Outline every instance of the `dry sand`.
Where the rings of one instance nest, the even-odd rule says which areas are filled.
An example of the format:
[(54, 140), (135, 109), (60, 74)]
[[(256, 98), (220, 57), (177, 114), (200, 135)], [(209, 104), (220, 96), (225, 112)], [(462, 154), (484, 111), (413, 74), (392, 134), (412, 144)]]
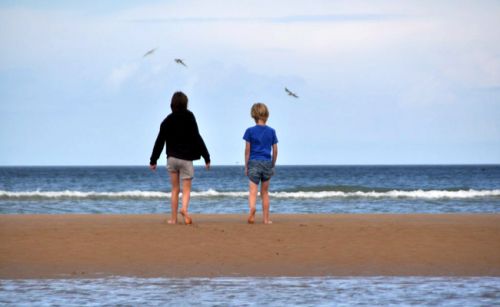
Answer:
[(193, 215), (195, 224), (189, 226), (165, 224), (166, 215), (0, 215), (0, 278), (47, 278), (96, 277), (113, 275), (154, 277), (215, 276), (356, 276), (390, 275), (395, 276), (421, 275), (442, 276), (500, 276), (500, 214), (434, 215), (285, 215), (273, 214), (274, 225), (262, 225), (260, 215), (256, 225), (245, 224), (246, 215)]

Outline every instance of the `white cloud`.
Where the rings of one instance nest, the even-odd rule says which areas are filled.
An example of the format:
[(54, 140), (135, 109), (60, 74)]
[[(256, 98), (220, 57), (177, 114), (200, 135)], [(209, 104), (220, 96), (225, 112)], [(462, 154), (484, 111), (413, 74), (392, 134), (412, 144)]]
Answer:
[[(389, 1), (363, 1), (354, 3), (342, 1), (239, 1), (219, 1), (175, 1), (159, 4), (148, 4), (99, 16), (82, 16), (75, 12), (61, 10), (51, 11), (20, 9), (4, 9), (0, 14), (4, 31), (0, 33), (0, 42), (3, 47), (2, 56), (4, 65), (14, 62), (16, 58), (29, 63), (42, 59), (44, 63), (79, 60), (109, 72), (107, 65), (115, 67), (110, 78), (112, 83), (120, 85), (134, 69), (129, 65), (120, 64), (141, 55), (148, 48), (159, 45), (169, 57), (188, 55), (201, 61), (209, 61), (216, 57), (246, 66), (257, 71), (269, 70), (284, 73), (302, 73), (312, 76), (316, 75), (316, 69), (330, 65), (354, 62), (367, 55), (378, 54), (382, 57), (392, 53), (416, 52), (429, 58), (451, 78), (476, 79), (477, 84), (498, 84), (498, 58), (491, 56), (500, 53), (500, 46), (497, 39), (500, 23), (492, 18), (499, 15), (472, 2), (450, 7), (440, 3), (416, 1), (397, 2)], [(259, 21), (259, 18), (286, 19), (295, 16), (313, 16), (306, 22), (276, 22)], [(159, 20), (170, 19), (194, 18), (192, 22), (140, 23), (132, 20)], [(314, 22), (314, 16), (337, 16), (352, 16), (354, 20), (344, 19)], [(374, 21), (354, 18), (358, 16), (402, 16)], [(222, 22), (196, 22), (196, 18), (221, 18)], [(455, 52), (444, 54), (439, 52), (447, 49), (462, 50), (466, 55)], [(251, 18), (251, 22), (237, 22), (236, 18)], [(415, 57), (415, 61), (428, 60)]]
[(140, 67), (139, 64), (135, 63), (126, 63), (114, 69), (113, 69), (108, 78), (108, 84), (114, 89), (118, 89), (128, 80), (134, 76), (138, 71)]
[(471, 46), (472, 47), (463, 48), (453, 56), (447, 57), (443, 57), (441, 62), (438, 64), (442, 71), (445, 77), (465, 87), (476, 87), (481, 88), (500, 87), (500, 55), (494, 54), (490, 51)]
[(451, 104), (456, 102), (457, 97), (452, 88), (445, 80), (439, 76), (428, 74), (424, 75), (414, 76), (414, 79), (406, 87), (399, 97), (401, 100), (401, 105), (410, 105), (428, 108), (429, 106), (444, 105)]

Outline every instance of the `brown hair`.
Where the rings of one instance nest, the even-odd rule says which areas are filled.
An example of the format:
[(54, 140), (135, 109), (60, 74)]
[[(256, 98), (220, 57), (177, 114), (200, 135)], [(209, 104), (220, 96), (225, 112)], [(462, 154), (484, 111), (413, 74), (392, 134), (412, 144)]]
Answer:
[(255, 121), (257, 123), (259, 119), (264, 121), (265, 122), (266, 122), (269, 116), (269, 112), (267, 106), (263, 103), (256, 103), (252, 106), (251, 111), (251, 116)]
[(179, 91), (173, 94), (171, 101), (171, 108), (172, 112), (175, 112), (183, 110), (187, 110), (188, 102), (188, 98), (183, 92)]

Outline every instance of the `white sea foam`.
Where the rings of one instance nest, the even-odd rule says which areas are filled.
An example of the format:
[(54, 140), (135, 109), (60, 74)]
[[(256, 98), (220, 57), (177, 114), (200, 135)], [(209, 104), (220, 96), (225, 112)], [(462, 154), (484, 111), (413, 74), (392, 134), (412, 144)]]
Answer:
[(280, 198), (412, 198), (431, 199), (456, 198), (460, 199), (484, 197), (496, 197), (500, 196), (500, 189), (495, 190), (459, 190), (455, 191), (443, 190), (414, 190), (410, 191), (398, 190), (394, 190), (382, 192), (370, 191), (371, 192), (359, 191), (350, 192), (338, 191), (297, 192), (280, 192), (270, 193), (274, 196)]
[(89, 192), (67, 190), (61, 191), (41, 191), (37, 190), (35, 191), (19, 191), (15, 192), (9, 191), (0, 191), (0, 198), (15, 198), (19, 199), (28, 198), (47, 198), (52, 199), (63, 198), (88, 199), (97, 198), (95, 199), (106, 198), (159, 198), (170, 197), (172, 193), (152, 191), (142, 191), (138, 190), (114, 192), (101, 192), (87, 191)]
[[(437, 199), (463, 199), (487, 197), (500, 197), (500, 189), (488, 190), (413, 190), (409, 191), (401, 190), (394, 190), (381, 192), (375, 191), (354, 191), (350, 192), (342, 191), (305, 191), (287, 192), (283, 191), (271, 192), (270, 195), (275, 198), (310, 199), (343, 198), (370, 198), (374, 199), (387, 198)], [(132, 191), (107, 192), (83, 191), (72, 191), (68, 190), (62, 191), (0, 191), (0, 199), (108, 199), (153, 199), (168, 198), (172, 196), (170, 192), (132, 190)], [(205, 191), (193, 191), (190, 197), (211, 198), (239, 198), (248, 196), (248, 191), (219, 191), (211, 189)]]

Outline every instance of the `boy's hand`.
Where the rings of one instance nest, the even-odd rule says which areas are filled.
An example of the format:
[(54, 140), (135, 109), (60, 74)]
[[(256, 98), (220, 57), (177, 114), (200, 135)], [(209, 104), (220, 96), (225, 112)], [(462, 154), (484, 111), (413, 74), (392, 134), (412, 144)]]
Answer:
[(209, 162), (205, 164), (205, 166), (206, 170), (210, 170), (210, 162)]
[(248, 176), (248, 167), (245, 167), (245, 176)]
[(157, 166), (155, 163), (154, 165), (150, 165), (149, 167), (151, 171), (156, 171)]

